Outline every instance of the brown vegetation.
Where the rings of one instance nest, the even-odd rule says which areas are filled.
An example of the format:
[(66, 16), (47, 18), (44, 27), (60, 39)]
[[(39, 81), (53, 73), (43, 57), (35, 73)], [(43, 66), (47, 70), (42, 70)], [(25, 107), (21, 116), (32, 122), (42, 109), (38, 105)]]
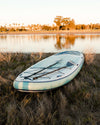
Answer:
[(86, 53), (85, 56), (85, 60), (87, 64), (89, 64), (93, 63), (95, 57), (95, 53), (93, 49), (92, 48), (88, 49), (87, 49), (83, 52)]
[(16, 23), (10, 24), (9, 25), (5, 24), (5, 26), (1, 26), (0, 28), (0, 32), (18, 32), (22, 31), (20, 32), (25, 31), (51, 31), (66, 30), (95, 30), (100, 29), (100, 25), (99, 23), (93, 24), (92, 23), (88, 24), (77, 24), (76, 26), (75, 21), (75, 20), (68, 17), (57, 16), (54, 18), (54, 22), (56, 25), (53, 24), (52, 26), (44, 24), (45, 25), (35, 24), (31, 24), (27, 26), (26, 27), (23, 23), (22, 25)]
[(85, 60), (85, 62), (79, 74), (69, 83), (64, 86), (61, 87), (54, 90), (51, 90), (47, 92), (37, 93), (23, 93), (19, 92), (13, 88), (13, 82), (17, 75), (30, 66), (40, 60), (48, 56), (52, 55), (51, 53), (45, 54), (40, 53), (25, 54), (17, 53), (11, 54), (1, 53), (0, 56), (0, 109), (0, 125), (5, 125), (3, 124), (10, 125), (62, 125), (88, 125), (86, 124), (93, 125), (99, 125), (100, 123), (100, 55), (95, 55), (94, 60), (92, 63), (87, 64)]

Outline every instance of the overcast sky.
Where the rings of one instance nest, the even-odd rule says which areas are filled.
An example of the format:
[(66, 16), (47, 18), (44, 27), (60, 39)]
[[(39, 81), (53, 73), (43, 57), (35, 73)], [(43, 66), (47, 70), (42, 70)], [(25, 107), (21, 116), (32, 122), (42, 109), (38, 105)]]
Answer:
[(72, 20), (72, 18), (74, 19), (76, 24), (83, 24), (96, 23), (100, 23), (100, 0), (0, 0), (0, 25), (5, 24), (9, 24), (14, 22), (17, 23), (24, 23), (25, 25), (30, 24), (50, 24), (50, 25), (54, 23), (53, 21), (56, 16), (70, 17)]

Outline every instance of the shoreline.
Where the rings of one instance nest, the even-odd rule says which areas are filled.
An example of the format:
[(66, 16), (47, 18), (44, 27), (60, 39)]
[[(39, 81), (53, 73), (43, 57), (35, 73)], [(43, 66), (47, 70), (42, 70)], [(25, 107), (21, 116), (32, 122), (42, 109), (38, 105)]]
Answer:
[(100, 34), (100, 30), (66, 30), (68, 31), (64, 30), (59, 30), (61, 31), (23, 31), (15, 32), (17, 31), (13, 32), (8, 32), (10, 31), (6, 32), (0, 32), (0, 35), (13, 35), (16, 34), (14, 35), (27, 34), (64, 34), (69, 35), (82, 34), (86, 34), (84, 35), (91, 34)]

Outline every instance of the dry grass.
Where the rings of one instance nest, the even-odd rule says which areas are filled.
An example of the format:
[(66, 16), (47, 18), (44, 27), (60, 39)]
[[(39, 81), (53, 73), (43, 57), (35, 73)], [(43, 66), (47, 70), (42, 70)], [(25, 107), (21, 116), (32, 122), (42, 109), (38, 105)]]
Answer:
[(87, 64), (89, 64), (93, 63), (95, 56), (95, 52), (93, 48), (89, 48), (91, 49), (87, 49), (83, 52), (86, 53), (85, 56), (85, 60)]
[(76, 78), (66, 85), (51, 91), (40, 93), (21, 93), (14, 89), (12, 85), (14, 80), (18, 74), (33, 64), (42, 59), (46, 57), (52, 55), (50, 54), (41, 54), (37, 53), (29, 54), (17, 54), (19, 53), (9, 54), (3, 53), (1, 54), (0, 55), (0, 125), (32, 125), (99, 125), (100, 123), (100, 55), (95, 55), (92, 60), (91, 63), (87, 63), (92, 57), (93, 56), (89, 56), (90, 59), (87, 59), (87, 55), (85, 55), (85, 62), (80, 73), (75, 77)]

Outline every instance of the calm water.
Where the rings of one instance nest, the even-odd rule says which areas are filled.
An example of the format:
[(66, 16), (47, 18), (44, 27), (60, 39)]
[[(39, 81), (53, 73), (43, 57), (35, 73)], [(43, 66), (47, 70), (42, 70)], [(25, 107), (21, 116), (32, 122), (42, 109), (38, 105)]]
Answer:
[(83, 52), (87, 52), (89, 51), (97, 53), (100, 53), (100, 35), (62, 35), (48, 35), (50, 34), (45, 35), (35, 34), (37, 35), (31, 34), (33, 35), (26, 34), (28, 35), (0, 35), (0, 52), (21, 52), (25, 53), (38, 52), (56, 52), (68, 50), (75, 50)]

